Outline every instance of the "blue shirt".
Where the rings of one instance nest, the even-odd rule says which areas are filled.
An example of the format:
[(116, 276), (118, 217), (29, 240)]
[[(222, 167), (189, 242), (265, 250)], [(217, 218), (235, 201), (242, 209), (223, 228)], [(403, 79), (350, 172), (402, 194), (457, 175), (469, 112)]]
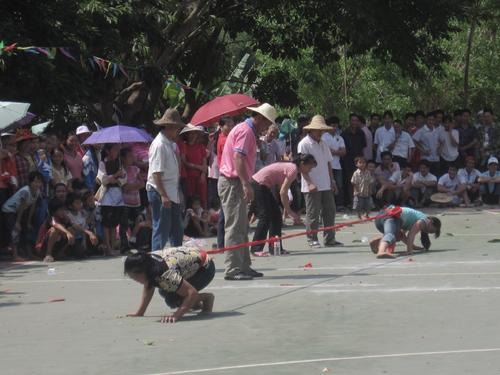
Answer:
[(424, 214), (424, 213), (414, 209), (406, 207), (402, 207), (402, 212), (400, 217), (402, 221), (402, 229), (406, 230), (410, 230), (415, 223), (420, 220), (427, 220), (427, 215)]
[[(492, 174), (488, 171), (481, 173), (482, 178), (483, 177), (499, 177), (500, 175), (500, 171), (496, 171), (495, 175), (494, 176), (490, 175)], [(493, 192), (495, 191), (495, 187), (496, 183), (492, 182), (494, 183), (489, 182), (491, 183), (488, 183), (488, 190), (489, 192)]]

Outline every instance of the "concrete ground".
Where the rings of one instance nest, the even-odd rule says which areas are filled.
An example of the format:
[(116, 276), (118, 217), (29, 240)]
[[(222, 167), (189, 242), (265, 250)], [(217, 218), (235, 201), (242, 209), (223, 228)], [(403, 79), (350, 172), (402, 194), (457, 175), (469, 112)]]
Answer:
[[(217, 274), (209, 290), (216, 294), (215, 313), (209, 318), (190, 316), (173, 325), (160, 324), (158, 319), (169, 311), (156, 294), (145, 318), (125, 318), (126, 313), (135, 311), (140, 301), (141, 286), (123, 276), (121, 258), (54, 263), (55, 275), (47, 275), (48, 266), (37, 261), (21, 265), (2, 264), (0, 271), (0, 313), (1, 373), (10, 375), (25, 374), (227, 374), (426, 374), (500, 374), (500, 243), (488, 242), (500, 238), (500, 210), (455, 209), (439, 217), (443, 222), (442, 238), (433, 241), (432, 252), (390, 260), (376, 260), (362, 239), (375, 233), (373, 224), (359, 225), (340, 231), (337, 238), (346, 244), (343, 248), (307, 249), (303, 238), (288, 240), (285, 245), (292, 255), (256, 259), (253, 267), (266, 273), (263, 279), (246, 282), (223, 281), (223, 256), (216, 256)], [(313, 268), (302, 268), (310, 261)]]

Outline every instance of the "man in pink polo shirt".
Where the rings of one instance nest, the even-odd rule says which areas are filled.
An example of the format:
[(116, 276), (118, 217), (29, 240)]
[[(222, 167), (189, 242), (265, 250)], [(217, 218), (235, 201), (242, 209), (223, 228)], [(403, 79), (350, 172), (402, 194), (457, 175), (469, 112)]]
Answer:
[[(228, 135), (223, 151), (220, 166), (220, 175), (218, 183), (218, 190), (225, 218), (225, 246), (231, 246), (248, 242), (248, 228), (247, 205), (253, 198), (253, 192), (251, 184), (251, 177), (254, 173), (256, 157), (257, 137), (271, 125), (275, 123), (275, 119), (277, 115), (275, 108), (265, 103), (257, 107), (247, 107), (254, 115), (235, 126)], [(225, 280), (250, 280), (254, 277), (260, 277), (264, 275), (252, 269), (249, 249), (247, 246), (239, 249), (226, 252), (225, 263)]]

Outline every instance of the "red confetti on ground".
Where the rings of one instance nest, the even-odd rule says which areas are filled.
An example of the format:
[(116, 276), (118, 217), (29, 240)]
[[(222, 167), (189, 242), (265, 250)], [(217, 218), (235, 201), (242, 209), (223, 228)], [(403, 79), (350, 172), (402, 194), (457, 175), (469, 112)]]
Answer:
[(53, 299), (49, 300), (50, 303), (55, 302), (64, 302), (65, 300), (65, 298), (55, 298), (57, 299)]
[(311, 262), (306, 263), (303, 267), (304, 268), (313, 268), (313, 266)]

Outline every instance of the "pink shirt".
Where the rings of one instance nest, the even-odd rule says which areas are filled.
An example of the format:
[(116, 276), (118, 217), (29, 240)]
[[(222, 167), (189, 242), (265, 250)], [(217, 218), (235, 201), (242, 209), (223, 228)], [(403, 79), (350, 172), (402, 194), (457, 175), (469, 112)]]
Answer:
[(82, 158), (77, 152), (75, 156), (73, 156), (68, 152), (64, 152), (64, 161), (67, 168), (73, 177), (74, 178), (81, 181), (82, 179), (83, 163)]
[[(125, 206), (134, 207), (140, 206), (140, 198), (139, 189), (131, 191), (122, 192), (123, 199)], [(127, 184), (135, 184), (141, 182), (139, 177), (140, 169), (134, 165), (127, 167), (126, 171), (127, 175)]]
[(220, 174), (228, 178), (238, 178), (238, 175), (234, 161), (234, 153), (237, 152), (245, 156), (245, 160), (247, 176), (249, 179), (253, 174), (255, 169), (256, 151), (256, 138), (252, 119), (250, 118), (239, 124), (234, 127), (229, 134), (225, 143), (222, 155), (220, 169)]
[(253, 180), (259, 184), (271, 188), (275, 186), (281, 187), (286, 178), (293, 181), (297, 178), (298, 169), (295, 163), (287, 162), (277, 162), (264, 167), (252, 176)]

